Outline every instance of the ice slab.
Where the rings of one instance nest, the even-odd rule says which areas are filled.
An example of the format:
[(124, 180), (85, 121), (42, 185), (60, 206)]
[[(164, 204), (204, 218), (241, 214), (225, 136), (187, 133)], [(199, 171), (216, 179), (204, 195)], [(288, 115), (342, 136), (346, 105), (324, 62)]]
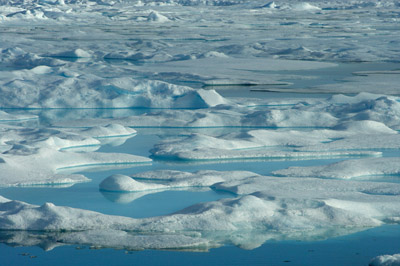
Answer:
[(399, 166), (400, 160), (397, 156), (393, 158), (369, 158), (353, 160), (348, 160), (328, 165), (308, 167), (293, 167), (273, 172), (273, 174), (280, 176), (303, 177), (333, 178), (348, 179), (357, 177), (391, 175), (400, 175), (400, 168)]
[[(323, 157), (348, 156), (379, 156), (380, 152), (374, 152), (375, 149), (383, 149), (387, 148), (396, 149), (400, 148), (397, 144), (400, 140), (400, 136), (397, 131), (393, 130), (381, 123), (373, 121), (357, 121), (350, 123), (346, 122), (338, 125), (333, 129), (295, 130), (253, 130), (215, 136), (202, 134), (192, 134), (162, 141), (158, 144), (150, 151), (155, 158), (170, 159), (193, 160), (255, 159), (256, 158), (285, 159), (305, 159)], [(346, 143), (347, 145), (340, 145), (340, 143)]]
[(241, 179), (254, 176), (255, 174), (251, 172), (241, 171), (233, 171), (221, 172), (210, 170), (199, 171), (194, 173), (171, 170), (161, 170), (157, 171), (154, 171), (139, 173), (131, 177), (124, 175), (113, 175), (107, 178), (99, 185), (100, 189), (104, 191), (125, 192), (138, 192), (152, 190), (163, 190), (180, 189), (194, 187), (208, 187), (216, 183), (231, 180)]

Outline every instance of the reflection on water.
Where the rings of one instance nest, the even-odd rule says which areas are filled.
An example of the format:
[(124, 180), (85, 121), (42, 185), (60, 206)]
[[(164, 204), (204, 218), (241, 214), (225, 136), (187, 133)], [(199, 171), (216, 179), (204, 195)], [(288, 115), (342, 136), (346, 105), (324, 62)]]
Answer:
[[(258, 248), (251, 250), (240, 249), (230, 245), (209, 250), (209, 252), (169, 252), (154, 250), (137, 251), (113, 249), (101, 249), (97, 246), (75, 245), (70, 246), (63, 243), (53, 241), (58, 238), (56, 233), (18, 232), (0, 232), (1, 243), (6, 243), (0, 245), (0, 255), (2, 263), (6, 265), (39, 265), (43, 266), (52, 265), (94, 265), (147, 265), (236, 265), (318, 265), (333, 266), (342, 265), (363, 266), (367, 265), (373, 257), (384, 254), (393, 254), (398, 253), (398, 245), (400, 238), (400, 226), (385, 226), (367, 230), (354, 234), (321, 241), (294, 241), (290, 240), (282, 241), (276, 241), (272, 239)], [(38, 241), (34, 246), (30, 247), (29, 241)], [(192, 251), (205, 251), (199, 248)], [(32, 236), (26, 239), (27, 234)]]

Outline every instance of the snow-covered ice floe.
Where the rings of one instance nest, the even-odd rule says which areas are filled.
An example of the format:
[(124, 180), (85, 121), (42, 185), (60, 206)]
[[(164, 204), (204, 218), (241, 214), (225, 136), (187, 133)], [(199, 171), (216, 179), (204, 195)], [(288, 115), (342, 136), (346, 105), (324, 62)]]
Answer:
[(335, 178), (348, 179), (357, 177), (380, 176), (390, 175), (395, 176), (400, 176), (400, 159), (397, 157), (387, 157), (383, 158), (371, 158), (352, 160), (347, 160), (327, 165), (308, 167), (291, 167), (287, 169), (279, 170), (272, 173), (280, 176), (303, 177)]
[[(116, 247), (137, 249), (148, 248), (160, 248), (205, 249), (228, 243), (234, 244), (243, 248), (252, 249), (271, 239), (294, 239), (303, 240), (320, 239), (380, 225), (385, 222), (394, 222), (400, 218), (400, 212), (397, 205), (400, 198), (400, 184), (383, 184), (375, 182), (357, 182), (338, 180), (325, 180), (313, 178), (287, 178), (263, 176), (249, 172), (228, 172), (204, 171), (193, 173), (174, 171), (156, 171), (133, 175), (136, 182), (126, 177), (114, 176), (102, 183), (101, 188), (119, 192), (144, 191), (155, 188), (172, 189), (179, 187), (203, 186), (233, 193), (234, 197), (227, 199), (193, 205), (170, 215), (139, 219), (106, 215), (95, 212), (54, 205), (50, 203), (39, 206), (1, 198), (0, 226), (2, 230), (63, 231), (58, 235), (49, 233), (49, 240), (67, 244), (82, 244), (105, 247)], [(378, 189), (387, 193), (375, 193)]]
[(125, 138), (134, 136), (136, 132), (135, 130), (118, 125), (110, 125), (103, 127), (96, 127), (85, 129), (55, 129), (25, 128), (14, 126), (5, 126), (1, 128), (0, 145), (2, 153), (0, 156), (0, 186), (24, 186), (31, 185), (64, 184), (89, 181), (85, 176), (78, 174), (67, 174), (65, 170), (72, 172), (95, 167), (115, 167), (119, 165), (126, 165), (152, 162), (148, 158), (129, 154), (107, 153), (94, 152), (103, 144), (100, 140), (115, 137)]
[(368, 264), (371, 266), (396, 266), (400, 265), (400, 254), (395, 254), (391, 255), (384, 255), (378, 256), (371, 260), (372, 261)]
[[(311, 99), (306, 99), (283, 101), (275, 100), (243, 99), (225, 98), (214, 91), (210, 91), (210, 97), (216, 96), (217, 101), (208, 108), (197, 109), (203, 105), (193, 105), (194, 109), (182, 110), (167, 110), (146, 112), (138, 116), (133, 115), (113, 118), (114, 122), (125, 126), (136, 127), (189, 127), (193, 128), (218, 127), (288, 128), (292, 127), (303, 128), (321, 128), (349, 127), (353, 132), (356, 127), (361, 126), (358, 130), (362, 132), (362, 127), (368, 127), (375, 131), (380, 127), (390, 127), (387, 131), (400, 129), (400, 102), (398, 97), (366, 93), (361, 93), (354, 96), (336, 95), (321, 100)], [(75, 126), (88, 126), (105, 125), (110, 123), (110, 119), (95, 118), (97, 119), (79, 119), (74, 121)], [(54, 126), (68, 126), (72, 121), (53, 121)], [(384, 125), (379, 125), (372, 122), (368, 126), (368, 121), (375, 121)], [(189, 93), (182, 98), (191, 98), (191, 93)], [(353, 127), (352, 122), (357, 122)], [(364, 121), (366, 125), (361, 125)]]

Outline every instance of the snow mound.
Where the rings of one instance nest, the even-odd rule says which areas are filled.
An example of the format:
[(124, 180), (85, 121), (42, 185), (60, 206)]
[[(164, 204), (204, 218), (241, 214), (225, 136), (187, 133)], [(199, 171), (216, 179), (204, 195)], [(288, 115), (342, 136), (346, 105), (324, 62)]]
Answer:
[(130, 108), (134, 107), (157, 108), (202, 108), (231, 103), (213, 90), (193, 89), (189, 87), (175, 85), (159, 81), (141, 81), (126, 77), (108, 79), (86, 74), (66, 77), (59, 74), (62, 73), (46, 73), (47, 68), (43, 68), (28, 72), (24, 71), (12, 72), (7, 75), (7, 79), (0, 83), (0, 92), (3, 96), (0, 100), (0, 106), (8, 108)]
[(148, 21), (163, 23), (170, 21), (168, 18), (168, 17), (165, 16), (156, 11), (151, 11), (147, 18)]
[(78, 48), (77, 49), (60, 53), (52, 55), (50, 55), (54, 57), (71, 58), (88, 58), (92, 57), (92, 52), (90, 51), (86, 51), (82, 49)]
[(131, 178), (131, 177), (124, 175), (117, 174), (109, 177), (102, 181), (99, 186), (101, 190), (106, 191), (129, 192), (148, 190), (157, 189), (162, 189), (166, 186), (154, 184), (147, 184), (142, 182), (138, 182)]
[(136, 130), (134, 130), (134, 129), (117, 124), (110, 124), (103, 127), (101, 126), (92, 127), (84, 130), (80, 133), (82, 134), (96, 138), (102, 138), (117, 137), (132, 136), (136, 134)]
[(271, 2), (270, 2), (260, 7), (261, 8), (266, 8), (273, 9), (278, 8), (278, 7), (274, 1), (273, 1)]
[(293, 9), (297, 11), (318, 11), (322, 9), (318, 7), (306, 2), (302, 3), (300, 3), (293, 6)]

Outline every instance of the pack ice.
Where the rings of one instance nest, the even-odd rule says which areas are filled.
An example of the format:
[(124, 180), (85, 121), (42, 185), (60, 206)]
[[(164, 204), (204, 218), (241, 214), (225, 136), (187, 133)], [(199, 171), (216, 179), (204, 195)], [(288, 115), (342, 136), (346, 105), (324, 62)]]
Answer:
[[(270, 240), (320, 240), (390, 223), (400, 223), (400, 183), (380, 182), (389, 176), (396, 178), (400, 175), (399, 159), (396, 154), (400, 147), (400, 111), (398, 58), (400, 54), (398, 27), (399, 3), (393, 0), (375, 1), (285, 1), (274, 2), (242, 0), (167, 0), (114, 1), (60, 0), (33, 1), (25, 0), (0, 0), (0, 176), (0, 187), (51, 185), (61, 186), (91, 181), (79, 172), (86, 169), (115, 168), (160, 162), (190, 163), (200, 161), (207, 167), (210, 163), (249, 160), (283, 160), (287, 161), (331, 159), (336, 162), (274, 170), (262, 175), (254, 172), (209, 170), (185, 172), (180, 169), (153, 171), (124, 175), (117, 171), (100, 183), (99, 190), (133, 201), (147, 194), (170, 190), (189, 190), (197, 188), (231, 193), (231, 198), (197, 204), (167, 215), (140, 219), (111, 215), (49, 203), (39, 206), (0, 196), (0, 240), (11, 245), (38, 245), (48, 250), (64, 243), (130, 249), (176, 249), (201, 251), (227, 244), (253, 249)], [(109, 153), (97, 151), (106, 144), (119, 145), (136, 134), (135, 127), (160, 132), (160, 140), (149, 148), (152, 158), (134, 155), (135, 149), (127, 153)], [(263, 98), (223, 97), (237, 87), (262, 91), (308, 92), (329, 93), (326, 97), (291, 97)], [(377, 256), (371, 265), (398, 264), (398, 255)], [(379, 69), (350, 71), (354, 65), (361, 68), (366, 66)], [(170, 135), (163, 129), (180, 129), (179, 133)]]
[[(315, 178), (286, 178), (262, 176), (249, 172), (229, 172), (207, 171), (192, 173), (173, 171), (157, 171), (134, 175), (134, 178), (118, 176), (111, 176), (101, 184), (101, 189), (122, 192), (160, 189), (189, 188), (193, 186), (203, 186), (218, 190), (228, 191), (234, 194), (233, 198), (206, 203), (200, 203), (166, 216), (138, 219), (110, 216), (89, 211), (57, 206), (50, 203), (38, 206), (2, 198), (1, 219), (2, 230), (31, 230), (64, 231), (58, 236), (52, 238), (55, 242), (107, 246), (112, 246), (119, 240), (117, 247), (132, 248), (207, 248), (229, 243), (237, 245), (243, 248), (252, 249), (271, 239), (321, 239), (379, 225), (385, 222), (395, 222), (399, 220), (400, 214), (397, 204), (400, 196), (400, 186), (396, 184), (382, 184), (374, 182), (355, 182), (339, 180), (323, 180)], [(164, 243), (165, 239), (174, 241)], [(343, 228), (340, 230), (331, 230), (334, 228)], [(111, 236), (111, 241), (104, 241)], [(154, 235), (162, 236), (155, 239)], [(75, 232), (68, 233), (69, 229)]]

